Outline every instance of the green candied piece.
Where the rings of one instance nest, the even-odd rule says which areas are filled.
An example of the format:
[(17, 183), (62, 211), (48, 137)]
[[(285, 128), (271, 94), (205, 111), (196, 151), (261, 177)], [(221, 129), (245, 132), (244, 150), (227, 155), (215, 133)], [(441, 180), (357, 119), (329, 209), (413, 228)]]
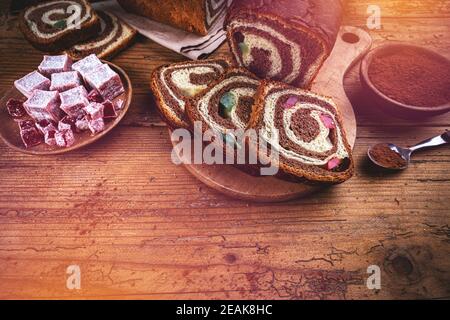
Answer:
[(57, 21), (57, 22), (53, 24), (53, 27), (59, 29), (65, 29), (67, 27), (66, 20), (61, 20)]
[(243, 55), (247, 55), (249, 52), (249, 48), (247, 44), (243, 42), (241, 42), (240, 44), (239, 42), (239, 47), (242, 54)]
[(219, 115), (224, 118), (230, 118), (232, 110), (236, 107), (237, 103), (237, 99), (235, 95), (231, 92), (226, 92), (221, 98), (219, 102)]

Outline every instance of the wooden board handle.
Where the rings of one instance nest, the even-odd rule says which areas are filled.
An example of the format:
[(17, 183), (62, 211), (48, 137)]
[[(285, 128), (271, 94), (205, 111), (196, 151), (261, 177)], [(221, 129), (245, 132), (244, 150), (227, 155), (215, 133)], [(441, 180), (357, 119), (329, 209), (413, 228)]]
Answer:
[(334, 48), (331, 55), (325, 62), (316, 78), (313, 82), (312, 91), (328, 96), (333, 96), (333, 90), (336, 88), (343, 88), (343, 79), (346, 73), (370, 48), (372, 44), (372, 39), (370, 35), (360, 28), (349, 26), (343, 26), (340, 31)]

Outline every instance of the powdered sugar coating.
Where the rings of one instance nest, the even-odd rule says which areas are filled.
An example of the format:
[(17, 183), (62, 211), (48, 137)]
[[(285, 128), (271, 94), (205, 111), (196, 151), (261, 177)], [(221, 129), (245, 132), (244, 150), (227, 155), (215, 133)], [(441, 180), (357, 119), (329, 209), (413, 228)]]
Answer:
[(24, 103), (24, 107), (28, 114), (33, 118), (37, 120), (41, 120), (45, 119), (56, 122), (60, 119), (61, 113), (59, 108), (60, 104), (60, 99), (58, 91), (53, 91), (35, 90), (28, 100)]
[(71, 116), (76, 117), (82, 116), (84, 112), (83, 110), (89, 103), (87, 97), (87, 93), (86, 89), (82, 86), (78, 86), (74, 88), (64, 92), (60, 93), (61, 101), (61, 109), (66, 113)]
[(41, 90), (49, 90), (51, 83), (49, 79), (45, 77), (37, 71), (33, 71), (20, 79), (14, 82), (15, 87), (24, 95), (28, 98), (32, 95), (33, 91), (38, 89)]
[(88, 120), (95, 120), (101, 118), (103, 118), (104, 114), (104, 105), (100, 103), (92, 102), (83, 110), (86, 112)]
[(99, 119), (91, 120), (88, 123), (89, 128), (93, 134), (95, 134), (104, 130), (105, 128), (105, 126), (103, 118), (97, 118)]
[(48, 77), (49, 77), (54, 73), (58, 73), (68, 71), (70, 70), (72, 63), (72, 61), (68, 55), (60, 55), (52, 56), (44, 55), (44, 57), (41, 63), (38, 68), (39, 71), (44, 75)]
[(75, 124), (77, 129), (81, 131), (84, 131), (89, 130), (89, 121), (85, 118), (87, 117), (83, 117), (79, 119), (77, 119)]
[(112, 100), (116, 97), (124, 92), (124, 88), (120, 76), (114, 71), (106, 64), (103, 64), (92, 71), (85, 75), (85, 81), (94, 89), (98, 91), (104, 100)]
[(92, 54), (88, 56), (81, 60), (80, 60), (72, 65), (72, 70), (79, 72), (84, 79), (86, 75), (98, 67), (102, 65), (102, 63), (95, 54)]
[(80, 78), (78, 72), (74, 71), (66, 71), (68, 72), (55, 73), (51, 75), (51, 83), (50, 90), (54, 90), (56, 91), (63, 92), (69, 90), (78, 86), (82, 85), (82, 83)]

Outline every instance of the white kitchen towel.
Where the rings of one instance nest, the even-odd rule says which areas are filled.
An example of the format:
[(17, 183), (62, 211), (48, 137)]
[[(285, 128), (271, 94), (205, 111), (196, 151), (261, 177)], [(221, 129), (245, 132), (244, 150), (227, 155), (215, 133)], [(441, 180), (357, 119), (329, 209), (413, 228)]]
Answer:
[[(147, 18), (129, 13), (123, 10), (121, 6), (115, 0), (93, 3), (94, 8), (111, 12), (117, 15), (136, 29), (144, 36), (151, 39), (159, 44), (194, 60), (205, 58), (219, 47), (226, 40), (226, 34), (223, 28), (223, 24), (225, 16), (225, 11), (216, 21), (209, 31), (208, 35), (204, 36), (186, 32), (182, 30), (174, 28), (170, 26), (156, 22)], [(227, 4), (231, 4), (231, 0)]]

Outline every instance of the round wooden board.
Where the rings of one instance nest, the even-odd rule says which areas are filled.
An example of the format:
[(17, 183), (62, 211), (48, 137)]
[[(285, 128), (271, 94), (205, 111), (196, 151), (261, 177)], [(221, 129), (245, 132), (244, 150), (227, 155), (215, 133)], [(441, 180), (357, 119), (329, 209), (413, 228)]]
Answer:
[[(252, 176), (230, 165), (187, 164), (191, 155), (186, 155), (186, 159), (180, 159), (187, 169), (198, 179), (210, 187), (234, 198), (258, 202), (277, 202), (295, 199), (316, 192), (320, 187), (282, 180), (271, 176), (263, 177)], [(346, 95), (343, 85), (343, 80), (346, 73), (371, 47), (372, 41), (370, 35), (361, 29), (348, 26), (341, 28), (336, 44), (330, 56), (321, 69), (312, 86), (312, 91), (332, 98), (339, 107), (343, 120), (348, 140), (352, 147), (355, 143), (357, 128), (355, 116), (352, 106)], [(174, 146), (177, 143), (173, 141)]]
[[(22, 99), (23, 95), (14, 87), (8, 90), (0, 100), (0, 138), (10, 147), (24, 153), (36, 155), (45, 155), (60, 154), (72, 151), (81, 148), (94, 142), (106, 135), (110, 131), (122, 120), (128, 110), (131, 103), (133, 91), (130, 79), (124, 70), (112, 63), (105, 61), (101, 62), (109, 64), (111, 68), (119, 74), (122, 80), (125, 90), (125, 92), (114, 99), (113, 104), (121, 99), (123, 102), (123, 106), (119, 113), (118, 117), (111, 121), (105, 123), (105, 130), (93, 136), (91, 135), (90, 130), (75, 134), (76, 141), (72, 146), (65, 148), (61, 148), (57, 146), (50, 146), (43, 143), (34, 147), (26, 148), (21, 139), (19, 131), (19, 127), (15, 119), (10, 116), (6, 108), (6, 102), (11, 98)], [(28, 119), (28, 116), (22, 119)]]

